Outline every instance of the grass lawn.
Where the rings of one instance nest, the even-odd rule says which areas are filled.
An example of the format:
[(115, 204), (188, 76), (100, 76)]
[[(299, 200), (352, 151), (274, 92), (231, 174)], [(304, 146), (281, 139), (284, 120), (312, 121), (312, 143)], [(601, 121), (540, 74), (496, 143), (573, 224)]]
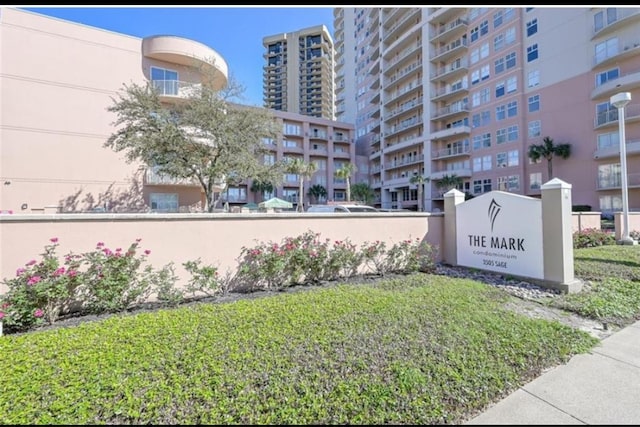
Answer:
[[(599, 341), (588, 334), (553, 321), (528, 318), (505, 308), (514, 297), (501, 290), (475, 281), (428, 274), (416, 274), (364, 284), (340, 284), (225, 303), (204, 303), (131, 315), (114, 316), (102, 321), (0, 338), (0, 424), (459, 424), (539, 375), (545, 369), (567, 362), (573, 355), (590, 351)], [(574, 250), (577, 277), (588, 274), (589, 284), (583, 292), (554, 300), (568, 310), (624, 325), (639, 317), (640, 309), (639, 267), (640, 247), (608, 246)]]

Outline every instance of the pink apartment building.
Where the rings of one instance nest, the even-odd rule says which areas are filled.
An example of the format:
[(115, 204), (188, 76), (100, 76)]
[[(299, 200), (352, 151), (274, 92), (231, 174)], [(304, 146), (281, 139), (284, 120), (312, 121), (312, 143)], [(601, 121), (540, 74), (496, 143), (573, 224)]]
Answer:
[(549, 180), (545, 161), (532, 163), (527, 155), (528, 147), (548, 136), (557, 144), (570, 143), (573, 149), (569, 159), (553, 158), (553, 175), (571, 184), (573, 205), (588, 205), (597, 211), (621, 210), (621, 164), (619, 152), (618, 111), (610, 102), (610, 97), (620, 92), (630, 92), (632, 100), (625, 108), (629, 208), (640, 211), (640, 8), (630, 7), (527, 7), (499, 8), (477, 7), (404, 7), (396, 8), (334, 8), (334, 20), (336, 55), (336, 100), (338, 120), (353, 120), (356, 125), (357, 146), (368, 149), (371, 185), (376, 191), (380, 207), (417, 209), (417, 186), (409, 181), (417, 174), (431, 178), (424, 191), (425, 210), (443, 209), (443, 190), (437, 187), (438, 179), (455, 174), (463, 180), (458, 188), (475, 196), (495, 189), (539, 198), (541, 185)]
[[(144, 165), (125, 163), (123, 155), (102, 146), (114, 129), (112, 123), (116, 117), (106, 110), (123, 84), (153, 82), (160, 92), (163, 102), (178, 102), (189, 86), (201, 83), (195, 65), (209, 67), (217, 74), (215, 85), (219, 88), (227, 83), (228, 70), (226, 62), (215, 50), (196, 41), (174, 36), (160, 35), (138, 38), (17, 9), (3, 7), (0, 11), (0, 88), (2, 92), (0, 124), (0, 211), (13, 213), (106, 211), (111, 212), (138, 212), (142, 211), (177, 212), (197, 211), (205, 199), (199, 185), (160, 176)], [(264, 160), (268, 162), (288, 157), (298, 157), (318, 163), (318, 171), (306, 186), (320, 184), (326, 188), (329, 199), (343, 199), (347, 185), (335, 179), (333, 173), (345, 163), (355, 162), (354, 125), (284, 112), (274, 112), (277, 120), (282, 121), (283, 131), (276, 141), (264, 141), (273, 147), (273, 154)], [(223, 200), (237, 206), (273, 195), (297, 202), (299, 176), (285, 176), (284, 183), (269, 194), (254, 194), (248, 181), (221, 193)]]

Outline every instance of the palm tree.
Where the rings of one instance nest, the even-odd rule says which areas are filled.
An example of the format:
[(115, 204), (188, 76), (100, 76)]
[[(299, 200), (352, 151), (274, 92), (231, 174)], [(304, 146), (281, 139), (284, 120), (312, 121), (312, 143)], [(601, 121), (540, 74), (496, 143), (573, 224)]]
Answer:
[(272, 193), (274, 188), (273, 184), (272, 183), (267, 181), (263, 181), (259, 179), (255, 179), (257, 180), (253, 180), (251, 186), (250, 191), (254, 193), (259, 193), (263, 196), (265, 192), (269, 193)]
[(352, 163), (347, 163), (335, 171), (336, 178), (341, 179), (346, 179), (346, 190), (347, 202), (351, 202), (351, 196), (350, 181), (351, 175), (357, 171), (357, 167)]
[(430, 177), (428, 177), (421, 175), (415, 175), (411, 177), (410, 182), (412, 184), (417, 184), (418, 202), (418, 210), (423, 212), (423, 189), (425, 183), (430, 181)]
[(351, 186), (351, 193), (356, 201), (358, 201), (368, 205), (372, 204), (375, 198), (375, 193), (373, 189), (366, 183), (362, 182), (360, 183), (356, 183)]
[(571, 153), (571, 145), (567, 143), (554, 144), (553, 139), (547, 136), (543, 138), (543, 143), (530, 145), (528, 151), (528, 157), (535, 161), (543, 158), (547, 160), (548, 176), (548, 180), (552, 179), (553, 175), (552, 170), (552, 160), (554, 156), (558, 156), (564, 159), (568, 158)]
[(309, 189), (307, 193), (307, 195), (311, 198), (317, 203), (320, 199), (321, 198), (325, 198), (328, 194), (328, 193), (325, 187), (320, 184), (313, 184)]
[(444, 191), (448, 191), (462, 185), (464, 179), (454, 174), (450, 175), (443, 175), (442, 178), (436, 180), (436, 186), (440, 189), (444, 189)]
[(286, 172), (299, 175), (299, 189), (298, 196), (297, 211), (302, 212), (304, 211), (304, 181), (311, 178), (318, 168), (317, 164), (313, 162), (307, 163), (301, 158), (296, 158), (289, 161), (286, 166)]

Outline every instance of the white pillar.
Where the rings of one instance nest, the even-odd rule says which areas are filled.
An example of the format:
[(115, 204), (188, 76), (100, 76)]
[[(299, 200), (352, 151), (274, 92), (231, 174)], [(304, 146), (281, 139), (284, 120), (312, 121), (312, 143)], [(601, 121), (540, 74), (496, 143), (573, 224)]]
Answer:
[(459, 204), (464, 202), (465, 196), (462, 192), (456, 189), (453, 189), (444, 194), (444, 229), (442, 245), (442, 259), (444, 263), (454, 266), (457, 265), (457, 244), (456, 221), (456, 206)]

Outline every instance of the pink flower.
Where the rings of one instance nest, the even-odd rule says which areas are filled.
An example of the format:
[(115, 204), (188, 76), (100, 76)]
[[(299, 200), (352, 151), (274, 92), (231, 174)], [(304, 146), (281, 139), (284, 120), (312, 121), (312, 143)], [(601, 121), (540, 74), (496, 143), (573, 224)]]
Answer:
[(26, 264), (24, 265), (29, 266), (36, 264), (37, 261), (32, 259), (31, 261), (30, 261)]
[(1, 320), (5, 317), (5, 313), (1, 311), (0, 312), (0, 320)]
[(141, 238), (137, 238), (136, 241), (137, 243), (141, 242), (142, 239)]
[(16, 271), (16, 276), (20, 276), (22, 274), (27, 270), (23, 268), (18, 268)]
[(76, 277), (77, 275), (77, 271), (75, 270), (70, 269), (67, 271), (67, 275), (70, 277)]
[(11, 210), (8, 211), (9, 214), (13, 214), (13, 211)]
[(95, 245), (98, 247), (102, 247), (104, 246), (104, 242), (99, 242)]
[(31, 286), (35, 284), (36, 284), (41, 281), (41, 277), (36, 275), (32, 277), (28, 280), (27, 285)]
[(56, 237), (53, 238), (52, 239), (51, 237), (50, 242), (55, 243), (59, 242), (58, 241), (58, 238)]
[(64, 269), (66, 268), (62, 266), (60, 267), (54, 271), (53, 276), (58, 276), (64, 274), (66, 270)]
[(38, 308), (38, 309), (35, 310), (33, 315), (35, 316), (33, 317), (39, 318), (44, 316), (44, 312), (43, 310)]
[(151, 251), (147, 249), (147, 250), (144, 251), (145, 256), (146, 255), (150, 255)]
[(104, 248), (103, 251), (105, 255), (109, 256), (113, 254), (113, 252), (108, 248)]
[(122, 250), (122, 248), (116, 248), (115, 252), (116, 251), (117, 252), (121, 252)]

